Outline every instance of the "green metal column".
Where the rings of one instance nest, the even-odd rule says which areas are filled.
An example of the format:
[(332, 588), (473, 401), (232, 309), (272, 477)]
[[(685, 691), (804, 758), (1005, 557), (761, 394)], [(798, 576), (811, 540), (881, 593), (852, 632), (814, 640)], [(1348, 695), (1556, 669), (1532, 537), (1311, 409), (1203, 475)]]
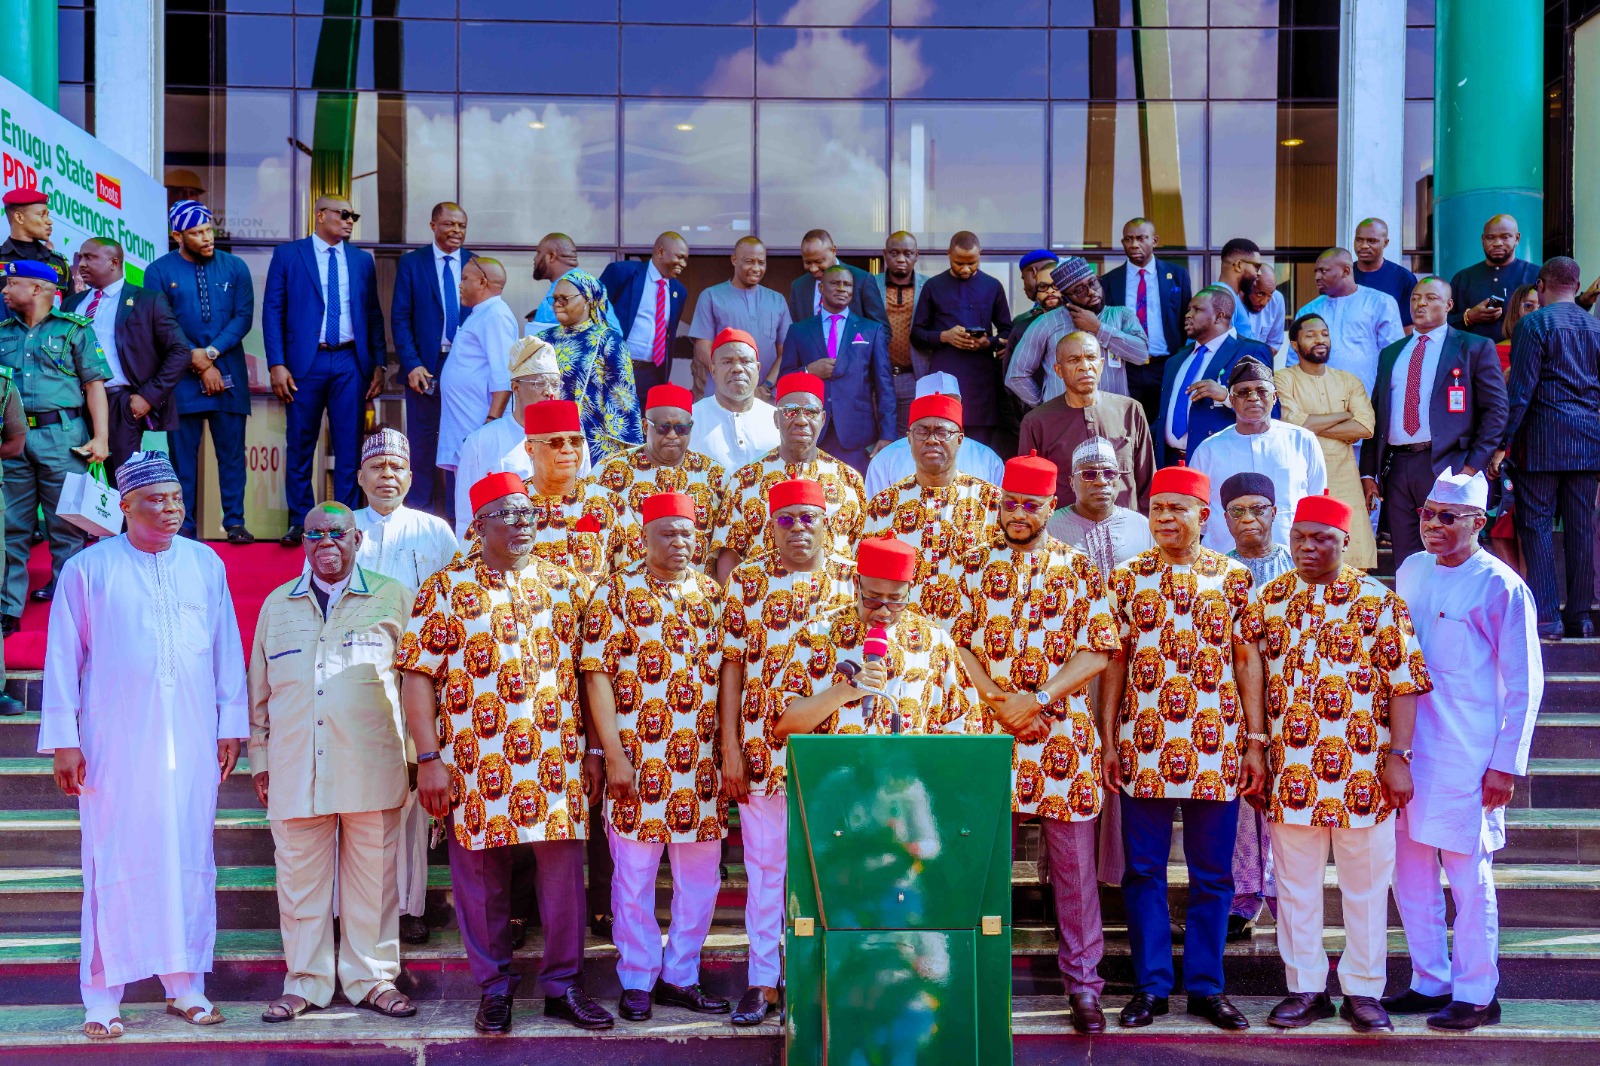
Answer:
[(1517, 255), (1539, 263), (1543, 256), (1544, 3), (1540, 0), (1451, 0), (1436, 6), (1434, 217), (1435, 273), (1445, 276), (1482, 258), (1480, 236), (1484, 222), (1497, 213), (1510, 213), (1517, 219), (1523, 239)]
[(59, 91), (58, 20), (58, 0), (0, 0), (0, 70), (0, 74), (52, 109), (58, 108)]

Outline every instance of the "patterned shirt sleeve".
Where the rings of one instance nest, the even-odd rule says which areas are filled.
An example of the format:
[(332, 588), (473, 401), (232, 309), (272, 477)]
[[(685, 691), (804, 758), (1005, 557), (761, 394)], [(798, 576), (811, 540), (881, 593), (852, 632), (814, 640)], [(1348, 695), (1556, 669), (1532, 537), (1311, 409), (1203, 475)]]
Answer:
[(395, 667), (400, 670), (422, 672), (441, 679), (448, 660), (449, 645), (445, 637), (450, 621), (444, 609), (448, 605), (451, 580), (447, 572), (440, 571), (424, 582), (412, 604), (410, 616), (396, 652)]
[(605, 649), (616, 627), (617, 619), (613, 604), (618, 586), (616, 579), (608, 578), (598, 584), (583, 616), (583, 627), (577, 647), (579, 672), (606, 672)]
[(1109, 653), (1120, 649), (1119, 625), (1116, 613), (1116, 597), (1093, 564), (1086, 555), (1079, 554), (1075, 558), (1075, 566), (1083, 593), (1088, 599), (1089, 607), (1078, 630), (1072, 637), (1076, 648)]
[(1385, 596), (1379, 619), (1379, 654), (1383, 659), (1383, 666), (1389, 673), (1391, 696), (1429, 693), (1433, 688), (1407, 607), (1397, 595), (1390, 593)]

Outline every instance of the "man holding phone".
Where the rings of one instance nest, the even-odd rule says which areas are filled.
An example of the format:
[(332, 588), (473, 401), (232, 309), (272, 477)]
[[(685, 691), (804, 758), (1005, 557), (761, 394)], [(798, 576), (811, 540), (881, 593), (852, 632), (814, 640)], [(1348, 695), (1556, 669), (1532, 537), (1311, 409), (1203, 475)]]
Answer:
[(981, 247), (978, 237), (967, 230), (953, 234), (948, 251), (950, 270), (926, 281), (912, 320), (912, 343), (930, 354), (931, 370), (948, 372), (959, 380), (967, 436), (983, 444), (996, 448), (1000, 425), (999, 388), (1001, 363), (1013, 324), (1004, 289), (997, 279), (980, 271)]
[(1502, 339), (1502, 320), (1506, 301), (1519, 286), (1536, 284), (1540, 267), (1515, 255), (1521, 236), (1517, 221), (1509, 214), (1499, 214), (1486, 221), (1481, 237), (1485, 260), (1458, 271), (1449, 282), (1456, 309), (1449, 315), (1448, 324), (1496, 342)]

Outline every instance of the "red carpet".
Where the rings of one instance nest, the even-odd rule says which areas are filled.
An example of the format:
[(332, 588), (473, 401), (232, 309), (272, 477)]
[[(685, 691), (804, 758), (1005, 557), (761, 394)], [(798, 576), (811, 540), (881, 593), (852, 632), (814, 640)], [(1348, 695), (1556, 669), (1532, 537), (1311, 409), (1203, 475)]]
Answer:
[[(208, 544), (224, 561), (245, 652), (248, 657), (256, 621), (261, 605), (272, 590), (296, 576), (302, 569), (305, 558), (303, 550), (283, 548), (273, 540), (239, 547), (221, 542)], [(35, 603), (30, 599), (25, 604), (20, 631), (4, 640), (6, 667), (16, 670), (37, 670), (43, 668), (50, 603)], [(34, 545), (29, 564), (29, 590), (40, 588), (49, 580), (50, 560), (47, 544)]]

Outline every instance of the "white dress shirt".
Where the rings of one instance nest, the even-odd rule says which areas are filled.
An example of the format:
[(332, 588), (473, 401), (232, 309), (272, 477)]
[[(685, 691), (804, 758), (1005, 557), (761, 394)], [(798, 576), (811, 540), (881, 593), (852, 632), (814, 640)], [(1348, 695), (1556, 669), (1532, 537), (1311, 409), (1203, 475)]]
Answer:
[[(442, 311), (446, 303), (444, 275), (444, 263), (447, 256), (451, 259), (451, 269), (458, 310), (458, 329), (460, 314), (459, 287), (463, 257), (463, 253), (459, 250), (448, 254), (435, 243), (430, 246), (433, 253), (433, 261), (440, 298)], [(444, 327), (441, 325), (440, 352), (450, 351), (452, 341), (444, 335)]]
[(1128, 262), (1125, 276), (1126, 290), (1123, 305), (1137, 312), (1137, 295), (1140, 275), (1144, 275), (1146, 283), (1146, 332), (1149, 354), (1153, 357), (1169, 354), (1170, 349), (1164, 334), (1161, 297), (1158, 279), (1157, 262), (1153, 257), (1145, 266), (1139, 268)]
[[(901, 480), (916, 473), (915, 457), (911, 454), (909, 437), (900, 437), (872, 456), (864, 476), (866, 499), (871, 500), (873, 496)], [(956, 460), (957, 471), (999, 487), (1004, 475), (1004, 463), (992, 448), (964, 436), (958, 449)]]
[[(1228, 337), (1236, 337), (1235, 331), (1230, 328), (1228, 332), (1196, 347), (1180, 366), (1174, 382), (1173, 394), (1166, 398), (1166, 416), (1164, 420), (1164, 430), (1167, 447), (1187, 451), (1187, 431), (1181, 436), (1175, 436), (1172, 429), (1174, 413), (1179, 402), (1189, 403), (1183, 387), (1195, 360), (1208, 360)], [(1202, 377), (1198, 374), (1190, 384), (1200, 381)]]
[(437, 465), (452, 470), (456, 469), (459, 450), (467, 435), (486, 421), (492, 406), (495, 392), (510, 392), (509, 369), (510, 349), (519, 336), (520, 322), (498, 293), (475, 305), (471, 316), (459, 328), (451, 358), (445, 362), (439, 374), (440, 417)]
[[(653, 346), (656, 323), (656, 303), (659, 282), (663, 280), (652, 259), (647, 262), (642, 292), (638, 308), (625, 341), (631, 358), (636, 361), (653, 362)], [(666, 298), (667, 314), (671, 313), (671, 295), (669, 282)]]
[[(1387, 429), (1387, 443), (1391, 445), (1404, 445), (1431, 441), (1430, 408), (1441, 349), (1446, 339), (1449, 326), (1442, 325), (1426, 333), (1416, 333), (1406, 341), (1392, 368), (1389, 390), (1389, 423)], [(1419, 397), (1419, 427), (1416, 434), (1408, 434), (1404, 428), (1404, 408), (1407, 383), (1418, 340), (1423, 335), (1428, 339), (1422, 358)]]
[(1314, 433), (1294, 424), (1272, 419), (1265, 433), (1242, 434), (1232, 425), (1207, 438), (1188, 457), (1188, 466), (1209, 476), (1211, 488), (1211, 514), (1203, 529), (1204, 546), (1223, 553), (1236, 546), (1227, 526), (1221, 495), (1222, 484), (1233, 474), (1248, 471), (1267, 475), (1274, 484), (1276, 514), (1271, 535), (1273, 544), (1287, 545), (1294, 512), (1302, 497), (1320, 495), (1327, 486), (1326, 466), (1320, 442)]
[(734, 412), (723, 407), (713, 392), (695, 403), (692, 412), (694, 423), (690, 441), (690, 449), (705, 455), (717, 463), (730, 475), (743, 466), (764, 456), (780, 444), (780, 435), (775, 422), (775, 407), (757, 398), (752, 400), (751, 408), (744, 412)]
[[(122, 367), (116, 343), (115, 326), (120, 297), (124, 286), (124, 279), (119, 279), (103, 290), (92, 321), (94, 334), (106, 358), (110, 371), (110, 376), (105, 383), (106, 387), (127, 387), (131, 384)], [(95, 290), (91, 289), (80, 310), (86, 310), (95, 299)]]
[[(354, 340), (349, 271), (344, 241), (335, 246), (329, 244), (316, 234), (311, 234), (315, 255), (321, 292), (325, 302), (327, 290), (329, 259), (328, 252), (330, 248), (335, 250), (334, 260), (337, 264), (339, 272), (339, 291), (341, 302), (339, 313), (339, 336), (335, 339), (322, 335), (322, 342), (330, 344), (345, 344)], [(325, 334), (325, 325), (319, 328), (319, 334)], [(326, 309), (323, 307), (324, 324), (326, 320)]]
[(456, 537), (450, 525), (439, 517), (401, 505), (387, 515), (382, 515), (370, 506), (355, 512), (356, 528), (362, 532), (362, 542), (357, 551), (356, 562), (367, 571), (388, 577), (404, 585), (414, 597), (423, 582), (450, 563), (458, 549)]

